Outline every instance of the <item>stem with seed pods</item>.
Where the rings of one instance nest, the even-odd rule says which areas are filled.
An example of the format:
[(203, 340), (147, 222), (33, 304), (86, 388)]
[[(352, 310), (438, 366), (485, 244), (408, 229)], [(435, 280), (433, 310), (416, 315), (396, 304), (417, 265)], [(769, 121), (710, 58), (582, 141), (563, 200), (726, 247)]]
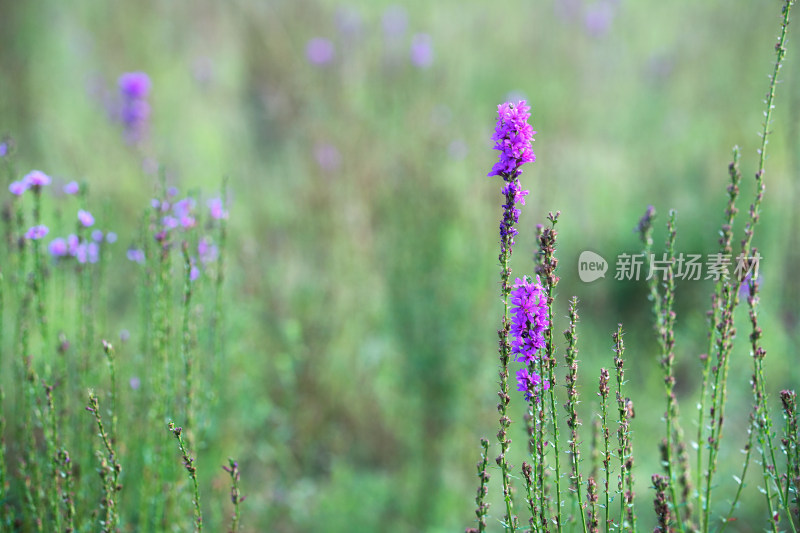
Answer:
[(581, 503), (582, 479), (579, 470), (580, 455), (578, 444), (578, 427), (580, 423), (577, 414), (578, 393), (576, 385), (578, 369), (577, 354), (577, 324), (579, 317), (577, 311), (577, 298), (573, 296), (569, 306), (569, 327), (564, 333), (568, 345), (566, 353), (566, 361), (568, 372), (566, 377), (567, 401), (565, 405), (568, 414), (567, 424), (570, 429), (569, 452), (571, 456), (572, 468), (572, 478), (571, 489), (574, 493), (581, 520), (582, 530), (586, 533), (587, 527), (585, 514)]
[(189, 453), (182, 435), (182, 428), (176, 426), (171, 420), (168, 424), (169, 431), (173, 433), (178, 442), (185, 468), (189, 474), (193, 484), (193, 495), (194, 515), (195, 519), (194, 524), (194, 529), (195, 533), (200, 533), (203, 529), (203, 522), (201, 509), (199, 489), (196, 470), (198, 469), (194, 465), (194, 459)]

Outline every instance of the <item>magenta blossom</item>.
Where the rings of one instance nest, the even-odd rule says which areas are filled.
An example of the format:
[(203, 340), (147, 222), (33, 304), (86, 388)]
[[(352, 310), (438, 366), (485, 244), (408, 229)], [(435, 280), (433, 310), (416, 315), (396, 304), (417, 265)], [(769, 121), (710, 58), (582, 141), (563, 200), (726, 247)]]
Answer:
[(38, 170), (33, 170), (24, 177), (23, 180), (29, 188), (38, 189), (51, 183), (51, 178), (44, 173)]
[(22, 195), (28, 188), (28, 184), (24, 181), (13, 181), (9, 186), (9, 191), (16, 196)]
[(535, 155), (531, 146), (535, 132), (527, 121), (530, 116), (530, 108), (526, 103), (524, 99), (515, 104), (509, 102), (498, 105), (498, 117), (495, 132), (492, 138), (495, 142), (494, 149), (501, 152), (500, 159), (493, 167), (488, 176), (500, 175), (507, 179), (517, 177), (521, 172), (520, 167), (525, 163), (535, 161)]
[(82, 210), (78, 210), (78, 219), (81, 224), (85, 227), (91, 227), (94, 223), (94, 217), (88, 211)]
[(25, 237), (31, 240), (40, 240), (48, 234), (49, 230), (46, 225), (37, 225), (32, 227), (26, 232)]

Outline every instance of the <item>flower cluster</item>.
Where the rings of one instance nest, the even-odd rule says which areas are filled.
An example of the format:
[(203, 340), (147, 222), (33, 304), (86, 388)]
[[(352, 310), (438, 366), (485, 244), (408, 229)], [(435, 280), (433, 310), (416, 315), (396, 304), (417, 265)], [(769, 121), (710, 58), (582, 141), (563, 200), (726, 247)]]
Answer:
[(512, 339), (511, 345), (512, 353), (517, 354), (517, 361), (523, 363), (524, 367), (517, 371), (518, 390), (524, 392), (527, 400), (531, 401), (539, 390), (547, 390), (550, 384), (534, 372), (530, 372), (528, 367), (537, 360), (537, 352), (545, 346), (544, 334), (549, 325), (547, 301), (543, 288), (538, 278), (534, 281), (530, 278), (521, 279), (517, 278), (511, 293), (512, 315), (510, 331)]
[(500, 232), (501, 238), (510, 238), (510, 245), (514, 244), (513, 237), (519, 234), (514, 225), (519, 222), (520, 210), (517, 205), (525, 205), (525, 196), (529, 194), (529, 190), (523, 190), (518, 180), (507, 181), (501, 192), (506, 198), (506, 203), (502, 205), (504, 212), (500, 227)]
[(129, 72), (121, 75), (118, 80), (118, 85), (122, 101), (120, 117), (124, 127), (126, 140), (129, 144), (135, 144), (139, 142), (146, 136), (148, 123), (150, 115), (150, 106), (147, 100), (151, 87), (151, 80), (145, 72)]
[[(107, 232), (105, 235), (101, 229), (96, 229), (91, 232), (90, 238), (71, 234), (66, 237), (57, 237), (50, 242), (48, 248), (51, 256), (55, 258), (75, 258), (79, 264), (92, 263), (98, 263), (100, 256), (100, 245), (104, 242), (111, 244), (117, 241), (117, 235), (113, 232)], [(79, 210), (77, 218), (81, 228), (88, 228), (94, 224), (94, 217), (87, 211), (83, 210)]]
[(42, 187), (49, 185), (51, 182), (51, 178), (41, 171), (38, 170), (34, 170), (25, 175), (22, 180), (12, 182), (9, 186), (9, 191), (16, 196), (19, 196), (29, 189), (36, 191), (40, 191)]
[(520, 167), (525, 163), (535, 161), (535, 155), (531, 146), (535, 132), (527, 121), (530, 116), (530, 108), (523, 99), (516, 104), (509, 102), (498, 105), (498, 118), (494, 134), (491, 139), (495, 141), (494, 149), (501, 152), (500, 158), (487, 176), (502, 175), (507, 181), (516, 177), (521, 173)]

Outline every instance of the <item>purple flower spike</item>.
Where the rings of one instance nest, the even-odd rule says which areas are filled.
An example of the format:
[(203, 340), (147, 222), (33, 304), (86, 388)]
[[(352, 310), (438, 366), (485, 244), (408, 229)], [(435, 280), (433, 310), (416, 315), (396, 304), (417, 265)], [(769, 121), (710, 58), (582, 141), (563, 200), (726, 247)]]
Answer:
[(80, 187), (79, 185), (76, 181), (72, 181), (68, 183), (63, 187), (63, 191), (65, 194), (72, 195), (79, 193)]
[(23, 180), (30, 188), (40, 188), (49, 185), (51, 182), (51, 178), (44, 173), (38, 170), (33, 170), (24, 177)]
[(121, 93), (131, 99), (142, 99), (147, 97), (151, 88), (151, 82), (149, 76), (143, 72), (129, 72), (121, 75), (118, 80), (119, 89)]
[(221, 219), (228, 219), (228, 211), (224, 209), (222, 200), (218, 198), (214, 198), (209, 200), (207, 204), (209, 208), (211, 217), (218, 220)]
[(63, 257), (68, 255), (69, 249), (67, 242), (64, 238), (59, 237), (50, 242), (49, 246), (49, 250), (50, 254), (54, 257)]
[(94, 223), (94, 219), (92, 215), (88, 211), (82, 210), (78, 210), (78, 219), (81, 224), (85, 227), (91, 227)]
[(516, 360), (527, 365), (537, 360), (536, 353), (545, 346), (544, 333), (549, 325), (547, 299), (538, 277), (534, 284), (529, 277), (522, 280), (517, 278), (511, 293), (511, 325), (510, 329), (512, 353), (520, 355)]
[(333, 61), (334, 55), (334, 47), (331, 41), (327, 39), (317, 37), (310, 40), (307, 45), (306, 50), (308, 61), (315, 65), (325, 65)]
[(518, 391), (525, 393), (525, 399), (530, 402), (535, 400), (540, 392), (546, 391), (550, 388), (550, 384), (548, 380), (543, 380), (536, 372), (530, 373), (527, 368), (521, 368), (516, 372), (516, 376), (518, 384)]
[(498, 117), (495, 132), (491, 139), (495, 141), (494, 149), (501, 152), (500, 159), (494, 166), (488, 176), (501, 175), (507, 180), (518, 176), (521, 172), (520, 167), (525, 163), (535, 161), (535, 155), (531, 146), (535, 132), (527, 121), (530, 116), (530, 108), (526, 103), (524, 99), (515, 104), (509, 102), (498, 105)]
[(9, 186), (9, 191), (16, 196), (22, 195), (28, 188), (28, 184), (23, 181), (13, 181)]
[(30, 228), (26, 233), (25, 238), (32, 240), (40, 240), (48, 234), (49, 230), (46, 225), (38, 225)]

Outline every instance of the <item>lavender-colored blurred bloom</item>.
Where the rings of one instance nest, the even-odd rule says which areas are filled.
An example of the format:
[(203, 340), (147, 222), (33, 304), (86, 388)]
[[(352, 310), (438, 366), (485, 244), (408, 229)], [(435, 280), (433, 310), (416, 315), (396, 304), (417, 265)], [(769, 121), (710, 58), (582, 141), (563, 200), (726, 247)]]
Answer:
[(177, 228), (180, 222), (175, 217), (167, 215), (162, 218), (162, 225), (164, 229), (169, 230)]
[(118, 80), (119, 89), (121, 93), (129, 98), (134, 99), (146, 98), (150, 92), (151, 86), (151, 81), (148, 75), (143, 72), (129, 72), (121, 75)]
[(76, 181), (72, 181), (63, 186), (63, 191), (64, 193), (69, 195), (73, 195), (78, 193), (80, 189), (79, 185)]
[(199, 276), (200, 272), (196, 265), (195, 266), (194, 261), (193, 257), (191, 261), (190, 274), (190, 281), (195, 281)]
[(346, 6), (341, 6), (337, 8), (334, 19), (338, 30), (343, 36), (354, 39), (360, 37), (363, 25), (362, 18), (358, 11), (353, 8)]
[(521, 173), (520, 167), (525, 163), (535, 161), (535, 155), (531, 146), (535, 132), (527, 121), (530, 116), (530, 108), (523, 99), (516, 104), (509, 102), (498, 105), (498, 117), (495, 132), (492, 138), (495, 142), (494, 149), (501, 152), (500, 158), (488, 176), (500, 175), (506, 178), (514, 178)]
[(9, 191), (16, 196), (22, 195), (28, 188), (28, 184), (24, 181), (13, 181), (9, 186)]
[(332, 144), (328, 143), (317, 143), (314, 148), (314, 156), (321, 169), (326, 172), (332, 172), (338, 169), (341, 162), (341, 158), (339, 150)]
[(433, 61), (433, 49), (431, 36), (427, 34), (417, 34), (413, 36), (411, 46), (411, 60), (414, 65), (421, 68), (426, 68), (432, 65)]
[(38, 170), (33, 170), (24, 177), (23, 180), (30, 188), (38, 188), (49, 185), (51, 182), (51, 178), (44, 173)]
[(139, 378), (135, 376), (131, 378), (130, 377), (129, 384), (131, 388), (131, 389), (135, 391), (139, 389), (141, 384), (140, 378)]
[(208, 238), (204, 237), (198, 241), (198, 256), (201, 263), (205, 265), (216, 260), (218, 253), (218, 247), (212, 243)]
[(88, 256), (89, 256), (87, 244), (83, 242), (81, 242), (76, 249), (74, 256), (79, 264), (85, 264), (88, 260)]
[(92, 231), (91, 236), (92, 240), (99, 243), (103, 241), (104, 237), (104, 235), (102, 231), (98, 229), (96, 229)]
[(1, 144), (0, 142), (0, 157), (5, 157), (8, 152), (8, 146), (6, 142), (2, 142)]
[(177, 188), (173, 186), (174, 187), (169, 187), (167, 190), (167, 196), (169, 197), (173, 197), (177, 195), (178, 194), (178, 190)]
[(150, 111), (150, 107), (147, 100), (151, 87), (150, 78), (144, 72), (129, 72), (121, 75), (118, 81), (119, 90), (122, 98), (122, 104), (120, 112), (120, 118), (125, 129), (125, 136), (128, 144), (135, 144), (139, 142), (146, 136)]
[(594, 37), (600, 37), (607, 33), (613, 21), (614, 15), (614, 6), (610, 3), (606, 1), (599, 1), (587, 7), (585, 15), (584, 22), (587, 32)]
[(128, 341), (130, 338), (130, 332), (126, 329), (122, 329), (119, 334), (120, 339), (123, 343)]
[(95, 222), (93, 217), (90, 212), (83, 210), (79, 210), (77, 217), (80, 223), (85, 227), (91, 227)]
[(126, 255), (129, 260), (140, 264), (144, 264), (146, 260), (145, 255), (143, 250), (137, 249), (129, 249)]
[(98, 243), (94, 242), (90, 242), (86, 244), (88, 262), (93, 264), (98, 262), (99, 258), (99, 247)]
[(108, 243), (112, 244), (116, 242), (118, 237), (116, 233), (114, 232), (107, 232), (105, 239)]
[(32, 227), (26, 232), (25, 236), (27, 239), (34, 240), (40, 240), (48, 234), (49, 230), (46, 225), (37, 225)]
[(224, 208), (222, 200), (218, 198), (214, 198), (207, 201), (207, 205), (210, 211), (210, 216), (214, 219), (220, 220), (221, 219), (228, 219), (228, 211)]
[(312, 64), (319, 65), (324, 65), (330, 63), (334, 57), (334, 48), (333, 43), (329, 40), (324, 38), (316, 37), (309, 41), (306, 48), (306, 54), (308, 59)]
[(77, 251), (80, 244), (79, 238), (74, 234), (70, 234), (67, 238), (68, 251), (69, 255), (73, 256), (77, 256)]
[(174, 215), (178, 218), (182, 218), (189, 215), (194, 208), (196, 204), (195, 199), (187, 197), (177, 202), (173, 205), (173, 211)]
[(405, 33), (408, 23), (408, 16), (405, 8), (399, 5), (390, 5), (384, 12), (382, 19), (382, 23), (384, 32), (387, 37), (394, 38), (400, 37)]
[(69, 252), (69, 248), (66, 239), (59, 237), (50, 242), (49, 247), (49, 251), (52, 256), (57, 257), (62, 257), (67, 256)]

